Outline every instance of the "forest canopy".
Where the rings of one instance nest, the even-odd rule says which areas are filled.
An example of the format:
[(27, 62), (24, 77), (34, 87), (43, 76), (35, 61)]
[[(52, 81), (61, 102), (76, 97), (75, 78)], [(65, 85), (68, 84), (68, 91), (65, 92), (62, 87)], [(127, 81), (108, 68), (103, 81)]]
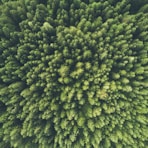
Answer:
[(0, 147), (3, 148), (115, 148), (146, 148), (148, 145), (148, 50), (148, 0), (65, 0), (0, 0)]

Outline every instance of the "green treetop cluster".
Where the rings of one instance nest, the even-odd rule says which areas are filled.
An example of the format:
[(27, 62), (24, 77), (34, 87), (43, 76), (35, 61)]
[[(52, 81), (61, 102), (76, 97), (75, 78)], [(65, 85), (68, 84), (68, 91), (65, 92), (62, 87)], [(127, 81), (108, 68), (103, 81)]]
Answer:
[(146, 0), (140, 4), (139, 0), (134, 11), (134, 4), (136, 1), (124, 0), (1, 0), (0, 3), (0, 147), (3, 148), (146, 148), (148, 145), (148, 58), (147, 54), (148, 50), (148, 5)]

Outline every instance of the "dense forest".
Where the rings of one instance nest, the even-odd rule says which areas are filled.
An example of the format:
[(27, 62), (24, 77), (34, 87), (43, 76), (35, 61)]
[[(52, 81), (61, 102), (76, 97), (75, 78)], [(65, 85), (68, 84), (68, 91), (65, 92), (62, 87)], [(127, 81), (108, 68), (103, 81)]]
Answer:
[(148, 47), (148, 0), (1, 0), (0, 3), (0, 148), (146, 148), (148, 145)]

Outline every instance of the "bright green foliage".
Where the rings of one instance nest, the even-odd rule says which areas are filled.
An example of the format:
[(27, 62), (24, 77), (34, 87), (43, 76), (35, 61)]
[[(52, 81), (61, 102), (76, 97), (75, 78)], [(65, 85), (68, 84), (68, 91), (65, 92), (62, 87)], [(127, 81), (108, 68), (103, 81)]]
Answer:
[(146, 148), (148, 145), (148, 49), (148, 21), (147, 0), (136, 0), (130, 0), (46, 0), (1, 0), (0, 3), (0, 148), (102, 148)]

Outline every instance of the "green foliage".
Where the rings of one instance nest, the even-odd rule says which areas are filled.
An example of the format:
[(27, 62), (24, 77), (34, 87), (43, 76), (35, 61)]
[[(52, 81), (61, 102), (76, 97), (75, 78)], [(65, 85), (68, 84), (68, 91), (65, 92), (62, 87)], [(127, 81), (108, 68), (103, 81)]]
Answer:
[(138, 13), (136, 12), (140, 10), (141, 12), (141, 7), (143, 10), (142, 6), (143, 7), (148, 4), (147, 0), (141, 0), (143, 1), (139, 0), (132, 0), (130, 1), (131, 5), (131, 12), (134, 13)]
[(79, 148), (83, 147), (90, 148), (111, 148), (115, 147), (120, 148), (145, 148), (148, 144), (148, 79), (148, 25), (147, 0), (110, 0), (106, 1), (102, 0), (68, 0), (70, 1), (62, 0), (1, 0), (0, 3), (0, 147), (5, 148)]

